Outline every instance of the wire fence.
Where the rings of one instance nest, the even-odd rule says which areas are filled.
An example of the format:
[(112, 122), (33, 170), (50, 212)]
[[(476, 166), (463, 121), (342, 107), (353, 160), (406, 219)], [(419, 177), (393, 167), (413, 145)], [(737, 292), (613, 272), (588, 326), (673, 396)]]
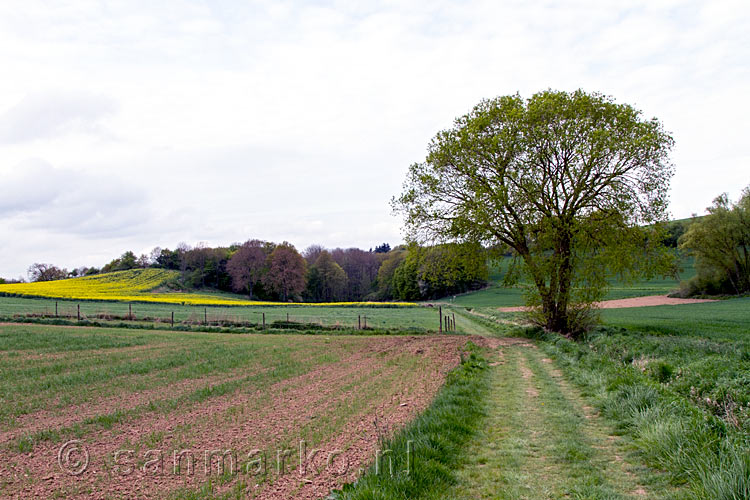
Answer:
[(321, 327), (356, 329), (393, 329), (444, 332), (456, 331), (455, 313), (448, 314), (440, 307), (381, 308), (375, 307), (333, 307), (323, 306), (307, 307), (303, 305), (287, 306), (254, 306), (232, 307), (174, 305), (168, 304), (69, 301), (65, 300), (0, 297), (0, 317), (18, 319), (31, 318), (50, 319), (55, 318), (74, 321), (106, 323), (111, 322), (128, 322), (175, 326), (183, 325), (228, 326), (241, 326), (266, 328), (317, 325)]

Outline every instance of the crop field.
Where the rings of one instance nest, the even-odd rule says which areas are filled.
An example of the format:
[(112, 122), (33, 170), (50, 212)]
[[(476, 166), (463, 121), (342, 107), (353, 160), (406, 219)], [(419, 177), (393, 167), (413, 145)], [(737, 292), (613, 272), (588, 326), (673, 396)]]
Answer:
[[(0, 443), (4, 459), (0, 465), (0, 495), (4, 498), (190, 498), (209, 487), (216, 492), (237, 492), (257, 498), (319, 497), (354, 477), (374, 459), (378, 442), (424, 409), (442, 384), (446, 373), (457, 365), (467, 337), (353, 337), (238, 335), (27, 325), (1, 325), (0, 330)], [(300, 446), (321, 450), (306, 463), (300, 464)]]
[(415, 333), (438, 330), (439, 317), (437, 309), (432, 307), (379, 307), (357, 306), (320, 306), (308, 307), (296, 305), (276, 306), (236, 306), (232, 307), (150, 303), (132, 303), (100, 301), (74, 301), (0, 296), (0, 318), (11, 320), (66, 318), (77, 322), (79, 307), (82, 321), (95, 321), (102, 324), (120, 324), (124, 321), (135, 326), (165, 327), (170, 325), (173, 312), (176, 325), (228, 325), (248, 323), (260, 329), (264, 316), (267, 326), (272, 327), (274, 322), (287, 322), (347, 328), (365, 327), (379, 329), (398, 329)]
[[(10, 284), (0, 284), (0, 294), (29, 297), (50, 298), (85, 301), (109, 301), (159, 303), (178, 305), (223, 306), (242, 306), (287, 305), (282, 303), (255, 301), (244, 299), (238, 296), (224, 293), (186, 293), (170, 291), (166, 286), (170, 281), (174, 281), (180, 274), (176, 271), (157, 269), (136, 269), (54, 281)], [(358, 305), (379, 306), (414, 306), (409, 303), (372, 303), (340, 302), (322, 305), (354, 306)]]

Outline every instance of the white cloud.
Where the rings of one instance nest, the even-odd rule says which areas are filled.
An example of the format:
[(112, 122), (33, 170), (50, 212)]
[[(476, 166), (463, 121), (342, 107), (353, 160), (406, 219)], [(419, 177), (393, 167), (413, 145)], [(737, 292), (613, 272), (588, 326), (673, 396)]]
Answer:
[[(641, 1), (634, 3), (575, 1), (562, 5), (526, 1), (310, 2), (268, 0), (202, 3), (177, 0), (163, 3), (74, 1), (59, 5), (9, 1), (0, 4), (0, 68), (7, 77), (0, 80), (0, 183), (4, 198), (0, 200), (0, 275), (19, 275), (32, 261), (45, 259), (63, 265), (101, 264), (127, 249), (142, 251), (156, 245), (173, 247), (178, 241), (224, 243), (255, 237), (290, 241), (302, 248), (313, 242), (334, 246), (372, 246), (383, 241), (397, 242), (400, 222), (391, 216), (388, 200), (399, 191), (407, 166), (423, 157), (428, 140), (482, 98), (520, 91), (525, 96), (545, 88), (599, 90), (661, 119), (677, 140), (674, 158), (677, 169), (672, 192), (674, 215), (682, 217), (701, 210), (722, 190), (735, 195), (749, 182), (745, 127), (750, 105), (746, 92), (750, 78), (750, 7), (744, 2)], [(26, 174), (28, 158), (41, 158), (55, 166), (42, 174)]]
[(0, 143), (17, 143), (52, 138), (73, 133), (81, 133), (99, 135), (107, 135), (101, 124), (101, 120), (114, 112), (115, 106), (111, 100), (102, 96), (73, 91), (51, 91), (43, 93), (28, 94), (19, 102), (0, 114)]

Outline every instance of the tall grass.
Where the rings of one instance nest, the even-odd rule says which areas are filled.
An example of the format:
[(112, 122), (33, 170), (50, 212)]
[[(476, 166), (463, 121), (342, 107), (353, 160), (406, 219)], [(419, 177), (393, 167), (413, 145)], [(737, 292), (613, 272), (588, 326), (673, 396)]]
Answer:
[(745, 500), (750, 498), (750, 438), (747, 432), (730, 422), (695, 404), (665, 383), (660, 383), (654, 375), (625, 353), (629, 346), (624, 342), (618, 359), (610, 348), (603, 353), (596, 352), (597, 335), (607, 335), (607, 331), (600, 331), (584, 343), (575, 343), (558, 336), (544, 334), (536, 330), (525, 330), (526, 336), (541, 337), (543, 349), (558, 360), (577, 383), (591, 396), (602, 413), (617, 424), (619, 431), (630, 437), (647, 463), (653, 467), (667, 472), (674, 483), (686, 485), (692, 500)]

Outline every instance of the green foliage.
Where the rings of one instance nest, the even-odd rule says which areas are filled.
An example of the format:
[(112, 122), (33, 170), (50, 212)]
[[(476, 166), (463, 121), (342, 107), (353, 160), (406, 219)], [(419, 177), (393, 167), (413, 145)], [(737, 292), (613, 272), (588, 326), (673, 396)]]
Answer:
[(138, 267), (137, 256), (131, 251), (126, 251), (122, 256), (110, 262), (103, 267), (101, 271), (102, 273), (106, 273), (134, 269)]
[[(417, 300), (438, 298), (479, 288), (486, 283), (488, 272), (486, 251), (477, 243), (451, 243), (426, 247), (421, 247), (415, 244), (410, 245), (404, 256), (395, 257), (401, 261), (393, 272), (392, 285), (394, 296), (402, 300)], [(388, 279), (383, 275), (383, 280)]]
[(712, 206), (708, 208), (709, 214), (701, 219), (696, 219), (690, 226), (680, 240), (680, 248), (689, 252), (696, 257), (697, 276), (683, 287), (683, 294), (687, 296), (702, 294), (738, 294), (750, 292), (750, 186), (743, 191), (740, 200), (736, 203), (731, 203), (725, 193), (715, 199)]
[(674, 220), (667, 223), (663, 241), (664, 245), (670, 248), (678, 248), (679, 244), (679, 240), (686, 231), (692, 221), (691, 219), (684, 219), (680, 220)]
[(308, 299), (314, 302), (331, 302), (344, 300), (348, 278), (346, 273), (333, 259), (328, 251), (324, 250), (320, 254), (313, 265), (308, 269), (306, 295)]
[(377, 280), (378, 298), (382, 300), (398, 296), (394, 284), (394, 280), (395, 272), (404, 260), (406, 256), (406, 252), (404, 248), (399, 247), (389, 252), (379, 268)]
[(393, 277), (393, 288), (395, 297), (401, 300), (419, 300), (421, 296), (419, 284), (419, 256), (420, 250), (414, 245), (407, 253), (406, 257), (394, 272)]
[(674, 262), (662, 243), (667, 210), (669, 182), (673, 172), (668, 157), (673, 141), (656, 119), (645, 120), (637, 110), (596, 93), (544, 91), (526, 100), (517, 95), (482, 101), (468, 114), (456, 119), (454, 128), (438, 133), (431, 142), (425, 163), (411, 165), (404, 192), (393, 204), (404, 214), (409, 235), (413, 240), (434, 239), (483, 242), (489, 247), (512, 251), (518, 260), (514, 276), (527, 278), (536, 288), (528, 297), (530, 305), (539, 307), (539, 320), (548, 329), (569, 334), (579, 331), (590, 304), (605, 294), (609, 272), (628, 277), (671, 272)]

